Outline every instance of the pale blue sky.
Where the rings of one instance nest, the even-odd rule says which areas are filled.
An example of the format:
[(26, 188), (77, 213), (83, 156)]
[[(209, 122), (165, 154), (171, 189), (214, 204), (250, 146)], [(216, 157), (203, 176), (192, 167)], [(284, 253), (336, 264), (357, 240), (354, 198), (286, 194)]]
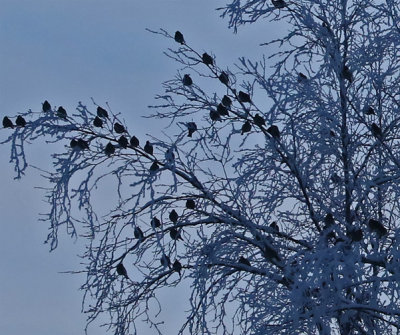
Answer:
[[(148, 33), (145, 28), (157, 29), (162, 27), (172, 33), (179, 29), (196, 49), (214, 53), (222, 66), (229, 66), (240, 56), (260, 57), (263, 49), (257, 45), (267, 39), (266, 29), (261, 25), (253, 25), (235, 35), (227, 29), (227, 21), (223, 21), (213, 9), (228, 2), (216, 0), (113, 0), (0, 0), (0, 102), (1, 118), (5, 115), (14, 115), (28, 109), (39, 110), (43, 101), (47, 98), (53, 105), (62, 105), (68, 110), (74, 109), (80, 100), (90, 106), (92, 96), (100, 105), (107, 101), (115, 111), (122, 112), (127, 123), (142, 132), (151, 131), (151, 121), (139, 118), (147, 113), (146, 106), (153, 103), (154, 95), (161, 92), (161, 82), (174, 76), (178, 65), (163, 55), (163, 50), (171, 45), (171, 41)], [(2, 214), (0, 242), (0, 334), (58, 335), (83, 334), (85, 316), (80, 313), (82, 293), (77, 290), (83, 281), (82, 277), (58, 273), (67, 270), (79, 270), (79, 259), (75, 256), (79, 251), (79, 245), (67, 238), (63, 238), (58, 249), (50, 255), (44, 242), (47, 232), (47, 224), (38, 221), (38, 213), (45, 211), (42, 193), (33, 187), (41, 184), (37, 171), (30, 170), (27, 177), (20, 181), (12, 181), (13, 171), (11, 164), (7, 164), (9, 148), (0, 147), (0, 154), (3, 162), (1, 179), (0, 208)], [(47, 168), (48, 156), (39, 148), (35, 148), (31, 157)], [(105, 330), (93, 326), (89, 334), (106, 334)], [(145, 335), (154, 333), (144, 328), (138, 332)], [(168, 329), (173, 329), (172, 321)]]

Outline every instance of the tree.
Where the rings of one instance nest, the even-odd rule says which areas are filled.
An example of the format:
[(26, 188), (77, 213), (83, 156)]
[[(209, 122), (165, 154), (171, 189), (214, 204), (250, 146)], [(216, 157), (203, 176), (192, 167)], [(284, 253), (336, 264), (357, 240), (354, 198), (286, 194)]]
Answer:
[[(102, 312), (109, 313), (114, 334), (128, 334), (137, 319), (144, 318), (160, 332), (152, 307), (159, 290), (191, 282), (191, 310), (180, 332), (194, 334), (236, 333), (249, 334), (392, 334), (400, 329), (399, 282), (399, 158), (398, 119), (400, 26), (398, 1), (258, 1), (234, 2), (220, 9), (233, 28), (262, 19), (287, 23), (287, 28), (277, 40), (266, 43), (270, 50), (280, 49), (259, 61), (240, 59), (236, 69), (223, 67), (217, 56), (193, 49), (190, 44), (191, 37), (161, 30), (156, 33), (170, 39), (173, 46), (166, 53), (183, 67), (174, 79), (164, 83), (165, 93), (159, 96), (153, 117), (168, 120), (177, 132), (166, 139), (154, 134), (145, 139), (135, 137), (120, 115), (96, 103), (94, 110), (80, 103), (76, 113), (59, 113), (46, 101), (38, 114), (30, 111), (23, 115), (24, 124), (9, 117), (3, 125), (10, 136), (2, 143), (11, 143), (11, 159), (15, 165), (17, 179), (26, 171), (25, 144), (43, 137), (66, 144), (64, 152), (53, 155), (55, 169), (45, 175), (52, 186), (48, 191), (50, 233), (47, 239), (52, 249), (57, 247), (58, 229), (65, 225), (72, 236), (80, 235), (87, 239), (85, 301), (90, 323)], [(98, 216), (95, 210), (96, 191), (111, 177), (116, 178), (116, 205), (110, 199), (108, 215)]]

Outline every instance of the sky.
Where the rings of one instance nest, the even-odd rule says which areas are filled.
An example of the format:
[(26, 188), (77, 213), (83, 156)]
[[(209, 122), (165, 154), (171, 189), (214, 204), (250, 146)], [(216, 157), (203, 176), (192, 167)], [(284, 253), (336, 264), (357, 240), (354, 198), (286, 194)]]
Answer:
[[(163, 51), (174, 42), (144, 30), (162, 28), (172, 33), (179, 29), (194, 48), (215, 54), (221, 66), (230, 66), (241, 56), (260, 58), (264, 50), (258, 45), (266, 41), (271, 31), (259, 24), (249, 26), (235, 34), (227, 28), (227, 21), (221, 19), (215, 9), (228, 1), (212, 0), (107, 0), (0, 0), (0, 116), (12, 116), (30, 109), (39, 111), (44, 100), (72, 111), (80, 101), (90, 106), (92, 97), (100, 106), (108, 102), (114, 111), (121, 112), (130, 129), (136, 129), (139, 135), (154, 130), (152, 121), (140, 117), (149, 113), (147, 106), (154, 103), (153, 97), (162, 91), (161, 83), (173, 77), (180, 66), (163, 55)], [(37, 171), (31, 168), (22, 180), (14, 180), (13, 166), (9, 163), (9, 146), (0, 146), (0, 155), (2, 162), (0, 180), (2, 188), (0, 195), (0, 210), (2, 214), (0, 242), (0, 334), (14, 335), (25, 334), (57, 335), (84, 334), (85, 316), (80, 312), (83, 292), (78, 290), (83, 281), (83, 276), (60, 273), (69, 270), (79, 270), (80, 241), (76, 242), (63, 235), (56, 251), (49, 253), (49, 247), (43, 243), (47, 235), (48, 223), (39, 221), (39, 213), (47, 211), (43, 193), (34, 186), (41, 186), (42, 179)], [(36, 146), (27, 157), (46, 168), (50, 166), (49, 153)], [(107, 334), (104, 328), (95, 325), (88, 329), (90, 334)], [(149, 335), (154, 333), (143, 325), (143, 329), (138, 329), (140, 334)], [(0, 139), (4, 138), (6, 130), (1, 130)], [(172, 330), (174, 326), (172, 322), (168, 329)]]

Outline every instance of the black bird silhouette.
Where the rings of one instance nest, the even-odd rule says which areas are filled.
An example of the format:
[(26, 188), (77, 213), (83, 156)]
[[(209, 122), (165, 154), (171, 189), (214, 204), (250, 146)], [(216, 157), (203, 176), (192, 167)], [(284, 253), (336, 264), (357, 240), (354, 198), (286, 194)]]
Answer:
[(267, 130), (267, 131), (272, 137), (276, 139), (280, 139), (280, 133), (279, 128), (275, 125), (271, 125)]
[(297, 80), (299, 83), (307, 81), (308, 77), (301, 72), (300, 73), (299, 71)]
[(213, 109), (211, 109), (209, 114), (212, 121), (221, 121), (221, 118), (219, 113), (217, 113), (219, 112)]
[(150, 171), (153, 172), (157, 171), (159, 168), (159, 166), (157, 162), (153, 162), (151, 166), (150, 167)]
[(46, 100), (45, 100), (42, 106), (42, 108), (43, 112), (47, 112), (51, 111), (51, 107), (50, 103)]
[(193, 199), (189, 199), (186, 201), (186, 205), (185, 205), (187, 209), (195, 209), (196, 205), (194, 200)]
[(265, 126), (265, 122), (264, 118), (257, 113), (254, 117), (253, 119), (255, 124), (260, 127)]
[(78, 148), (82, 150), (89, 149), (89, 145), (87, 141), (81, 138), (77, 140), (77, 146), (80, 147)]
[(223, 71), (222, 71), (218, 78), (219, 78), (220, 82), (224, 84), (224, 85), (228, 85), (229, 83), (229, 78), (227, 74)]
[(115, 149), (114, 145), (110, 142), (109, 141), (104, 150), (104, 153), (108, 156), (110, 156), (115, 153)]
[(97, 116), (103, 118), (108, 118), (108, 112), (103, 108), (99, 106), (97, 108)]
[(286, 4), (284, 0), (272, 0), (272, 4), (273, 4), (275, 8), (281, 9), (285, 7), (286, 5)]
[(77, 147), (78, 143), (79, 142), (75, 139), (72, 139), (70, 142), (70, 147), (73, 148)]
[(93, 121), (93, 125), (96, 127), (100, 127), (100, 129), (103, 125), (103, 122), (99, 116), (96, 116), (94, 120)]
[(172, 267), (174, 271), (179, 273), (180, 276), (181, 274), (182, 266), (180, 262), (178, 260), (174, 260), (176, 261), (174, 262)]
[(170, 235), (171, 239), (176, 240), (183, 240), (182, 236), (181, 235), (180, 230), (179, 232), (176, 228), (172, 228), (170, 231)]
[(240, 256), (239, 261), (239, 263), (243, 264), (250, 267), (251, 265), (250, 261), (246, 258), (242, 256)]
[(3, 119), (3, 127), (6, 128), (13, 128), (14, 126), (12, 121), (6, 116)]
[(372, 123), (371, 126), (371, 130), (372, 134), (376, 137), (378, 137), (382, 136), (382, 132), (380, 127), (375, 123)]
[(209, 55), (207, 53), (203, 53), (202, 58), (203, 63), (207, 65), (213, 65), (213, 58)]
[(119, 134), (124, 133), (125, 131), (125, 129), (123, 125), (117, 122), (113, 125), (115, 126), (113, 127), (115, 132)]
[(241, 130), (241, 135), (243, 135), (245, 133), (250, 132), (251, 128), (251, 125), (249, 121), (247, 121), (242, 125)]
[(139, 145), (139, 141), (137, 137), (133, 136), (132, 136), (130, 140), (130, 145), (133, 147), (138, 147)]
[(268, 245), (264, 245), (263, 251), (264, 257), (268, 259), (268, 260), (277, 261), (281, 262), (281, 259), (277, 251), (272, 247)]
[(67, 117), (67, 113), (65, 109), (61, 106), (58, 109), (56, 115), (57, 113), (57, 116), (63, 119), (66, 119)]
[(239, 91), (238, 97), (239, 101), (245, 103), (245, 102), (250, 103), (251, 101), (250, 95), (249, 94), (242, 91)]
[(192, 135), (196, 130), (197, 132), (197, 126), (195, 122), (188, 122), (186, 125), (188, 129), (188, 137), (192, 137)]
[(273, 229), (277, 232), (279, 232), (279, 228), (278, 224), (274, 221), (268, 226)]
[(222, 103), (225, 107), (229, 108), (232, 104), (232, 100), (228, 97), (230, 96), (224, 95), (224, 97), (222, 99)]
[(174, 208), (169, 214), (169, 218), (173, 223), (177, 223), (179, 217), (177, 212), (176, 212)]
[(164, 252), (160, 260), (161, 265), (165, 267), (170, 267), (171, 264), (170, 259)]
[(135, 227), (134, 232), (134, 237), (139, 240), (142, 241), (144, 238), (144, 234), (142, 230), (138, 227)]
[(368, 224), (370, 229), (375, 232), (381, 237), (387, 234), (387, 230), (384, 226), (380, 221), (374, 219), (370, 219)]
[(365, 109), (364, 107), (363, 112), (367, 115), (375, 115), (375, 111), (373, 107), (369, 106), (365, 106)]
[(334, 217), (333, 217), (332, 213), (327, 213), (324, 219), (325, 227), (326, 228), (328, 228), (334, 225), (335, 223)]
[(346, 65), (345, 64), (342, 70), (342, 74), (343, 78), (347, 80), (351, 83), (353, 80), (353, 75), (348, 66)]
[(193, 82), (189, 74), (185, 74), (182, 80), (183, 85), (187, 86), (191, 86), (193, 83)]
[(160, 221), (157, 217), (153, 217), (151, 221), (151, 226), (154, 228), (159, 228), (161, 226), (161, 222)]
[(119, 145), (123, 148), (127, 148), (128, 144), (129, 144), (128, 139), (124, 136), (122, 134), (118, 140)]
[(348, 231), (347, 236), (351, 238), (352, 241), (357, 242), (361, 241), (363, 237), (363, 231), (360, 229), (353, 229)]
[(183, 44), (185, 43), (183, 35), (180, 31), (176, 31), (175, 33), (174, 40), (178, 43)]
[(26, 125), (26, 121), (22, 116), (18, 115), (15, 122), (16, 122), (16, 125), (20, 127), (25, 127)]
[(148, 141), (146, 141), (146, 143), (144, 147), (144, 151), (149, 154), (152, 155), (153, 155), (153, 148), (152, 144)]
[(217, 105), (217, 111), (220, 115), (225, 116), (229, 116), (229, 113), (227, 108), (221, 103)]
[(118, 264), (116, 268), (118, 275), (122, 275), (123, 276), (127, 279), (129, 279), (126, 268), (124, 266), (121, 261), (121, 263)]

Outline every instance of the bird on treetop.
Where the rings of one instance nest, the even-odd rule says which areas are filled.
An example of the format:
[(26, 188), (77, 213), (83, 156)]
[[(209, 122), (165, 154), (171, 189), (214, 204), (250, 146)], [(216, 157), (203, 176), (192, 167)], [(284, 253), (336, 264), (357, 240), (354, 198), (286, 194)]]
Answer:
[(241, 130), (241, 135), (243, 135), (243, 134), (251, 131), (251, 125), (249, 121), (247, 121), (242, 125)]
[(65, 109), (61, 106), (57, 109), (57, 113), (56, 113), (59, 118), (66, 119), (67, 117), (67, 113)]
[(174, 40), (178, 43), (183, 44), (185, 43), (183, 35), (180, 31), (176, 31), (174, 36)]
[(222, 103), (225, 107), (229, 108), (232, 104), (232, 100), (228, 97), (230, 96), (224, 95), (224, 97), (222, 99)]
[(153, 162), (151, 166), (150, 167), (150, 171), (153, 172), (157, 171), (159, 168), (159, 166), (157, 162)]
[(15, 122), (16, 122), (16, 125), (20, 127), (25, 127), (26, 125), (26, 120), (20, 115), (18, 115)]
[(179, 217), (177, 212), (176, 212), (174, 208), (169, 214), (169, 218), (173, 223), (177, 223)]
[(130, 145), (133, 147), (138, 147), (139, 145), (139, 141), (137, 137), (133, 136), (132, 136), (130, 140)]
[(245, 103), (250, 103), (251, 101), (250, 95), (249, 94), (242, 91), (239, 91), (238, 97), (239, 101), (244, 103), (247, 102)]
[(257, 115), (256, 113), (253, 119), (255, 124), (260, 127), (265, 126), (265, 122), (264, 118), (257, 113)]
[(93, 125), (96, 127), (100, 127), (100, 129), (103, 125), (103, 121), (99, 118), (101, 117), (96, 116), (94, 120), (93, 121)]
[(197, 126), (195, 122), (188, 122), (186, 125), (188, 129), (188, 137), (192, 137), (192, 135), (196, 130), (197, 132)]
[(280, 9), (284, 8), (286, 5), (285, 1), (283, 0), (272, 0), (272, 4), (273, 4), (275, 8)]
[(124, 133), (125, 131), (125, 129), (123, 125), (117, 122), (114, 125), (114, 131), (119, 134)]
[(45, 100), (42, 106), (42, 108), (43, 112), (47, 112), (51, 111), (51, 107), (50, 103), (46, 100)]
[(99, 106), (97, 108), (97, 116), (103, 118), (108, 118), (108, 112), (103, 108)]
[(6, 128), (13, 128), (14, 126), (12, 121), (6, 116), (3, 119), (3, 127)]
[(219, 103), (217, 107), (217, 112), (221, 115), (225, 116), (229, 116), (229, 113), (226, 107), (221, 103)]
[(185, 205), (187, 209), (195, 209), (196, 205), (195, 206), (195, 201), (192, 199), (187, 199), (186, 203)]
[(77, 147), (78, 143), (79, 142), (75, 139), (72, 139), (70, 142), (70, 147), (73, 148)]
[(115, 153), (115, 149), (114, 145), (110, 142), (109, 141), (104, 150), (104, 153), (108, 156), (110, 156)]
[(280, 133), (279, 128), (275, 125), (271, 125), (267, 130), (268, 133), (275, 139), (279, 139), (280, 137)]
[(207, 65), (213, 65), (213, 58), (209, 55), (207, 53), (203, 53), (202, 58), (203, 63)]
[(219, 112), (213, 109), (211, 109), (209, 114), (212, 121), (221, 121), (221, 118), (219, 113), (217, 113)]
[(119, 145), (123, 148), (127, 148), (128, 144), (129, 144), (128, 139), (124, 136), (122, 135), (118, 140)]
[(182, 80), (183, 85), (187, 86), (191, 86), (193, 83), (193, 82), (189, 74), (185, 74)]
[(160, 221), (157, 217), (153, 217), (151, 221), (151, 226), (154, 228), (159, 228), (161, 226), (161, 222)]
[(171, 239), (176, 241), (177, 240), (183, 240), (182, 236), (181, 235), (180, 231), (175, 228), (172, 228), (170, 231), (170, 235)]
[(180, 276), (181, 274), (182, 266), (180, 262), (178, 260), (174, 260), (176, 261), (174, 262), (172, 267), (174, 271), (179, 273)]
[(229, 83), (229, 78), (227, 74), (223, 71), (222, 71), (218, 78), (219, 78), (220, 82), (226, 85), (230, 84)]
[(129, 279), (127, 272), (127, 271), (122, 263), (122, 262), (118, 264), (116, 268), (118, 275), (122, 275), (123, 276), (127, 279)]
[(141, 231), (140, 227), (135, 227), (134, 230), (134, 237), (139, 240), (142, 241), (144, 238), (144, 234), (142, 230)]
[(77, 146), (82, 150), (89, 149), (89, 145), (87, 141), (81, 138), (80, 137), (77, 141)]
[(145, 152), (151, 155), (153, 155), (153, 148), (152, 144), (148, 141), (146, 141), (146, 143), (143, 149), (144, 149)]

